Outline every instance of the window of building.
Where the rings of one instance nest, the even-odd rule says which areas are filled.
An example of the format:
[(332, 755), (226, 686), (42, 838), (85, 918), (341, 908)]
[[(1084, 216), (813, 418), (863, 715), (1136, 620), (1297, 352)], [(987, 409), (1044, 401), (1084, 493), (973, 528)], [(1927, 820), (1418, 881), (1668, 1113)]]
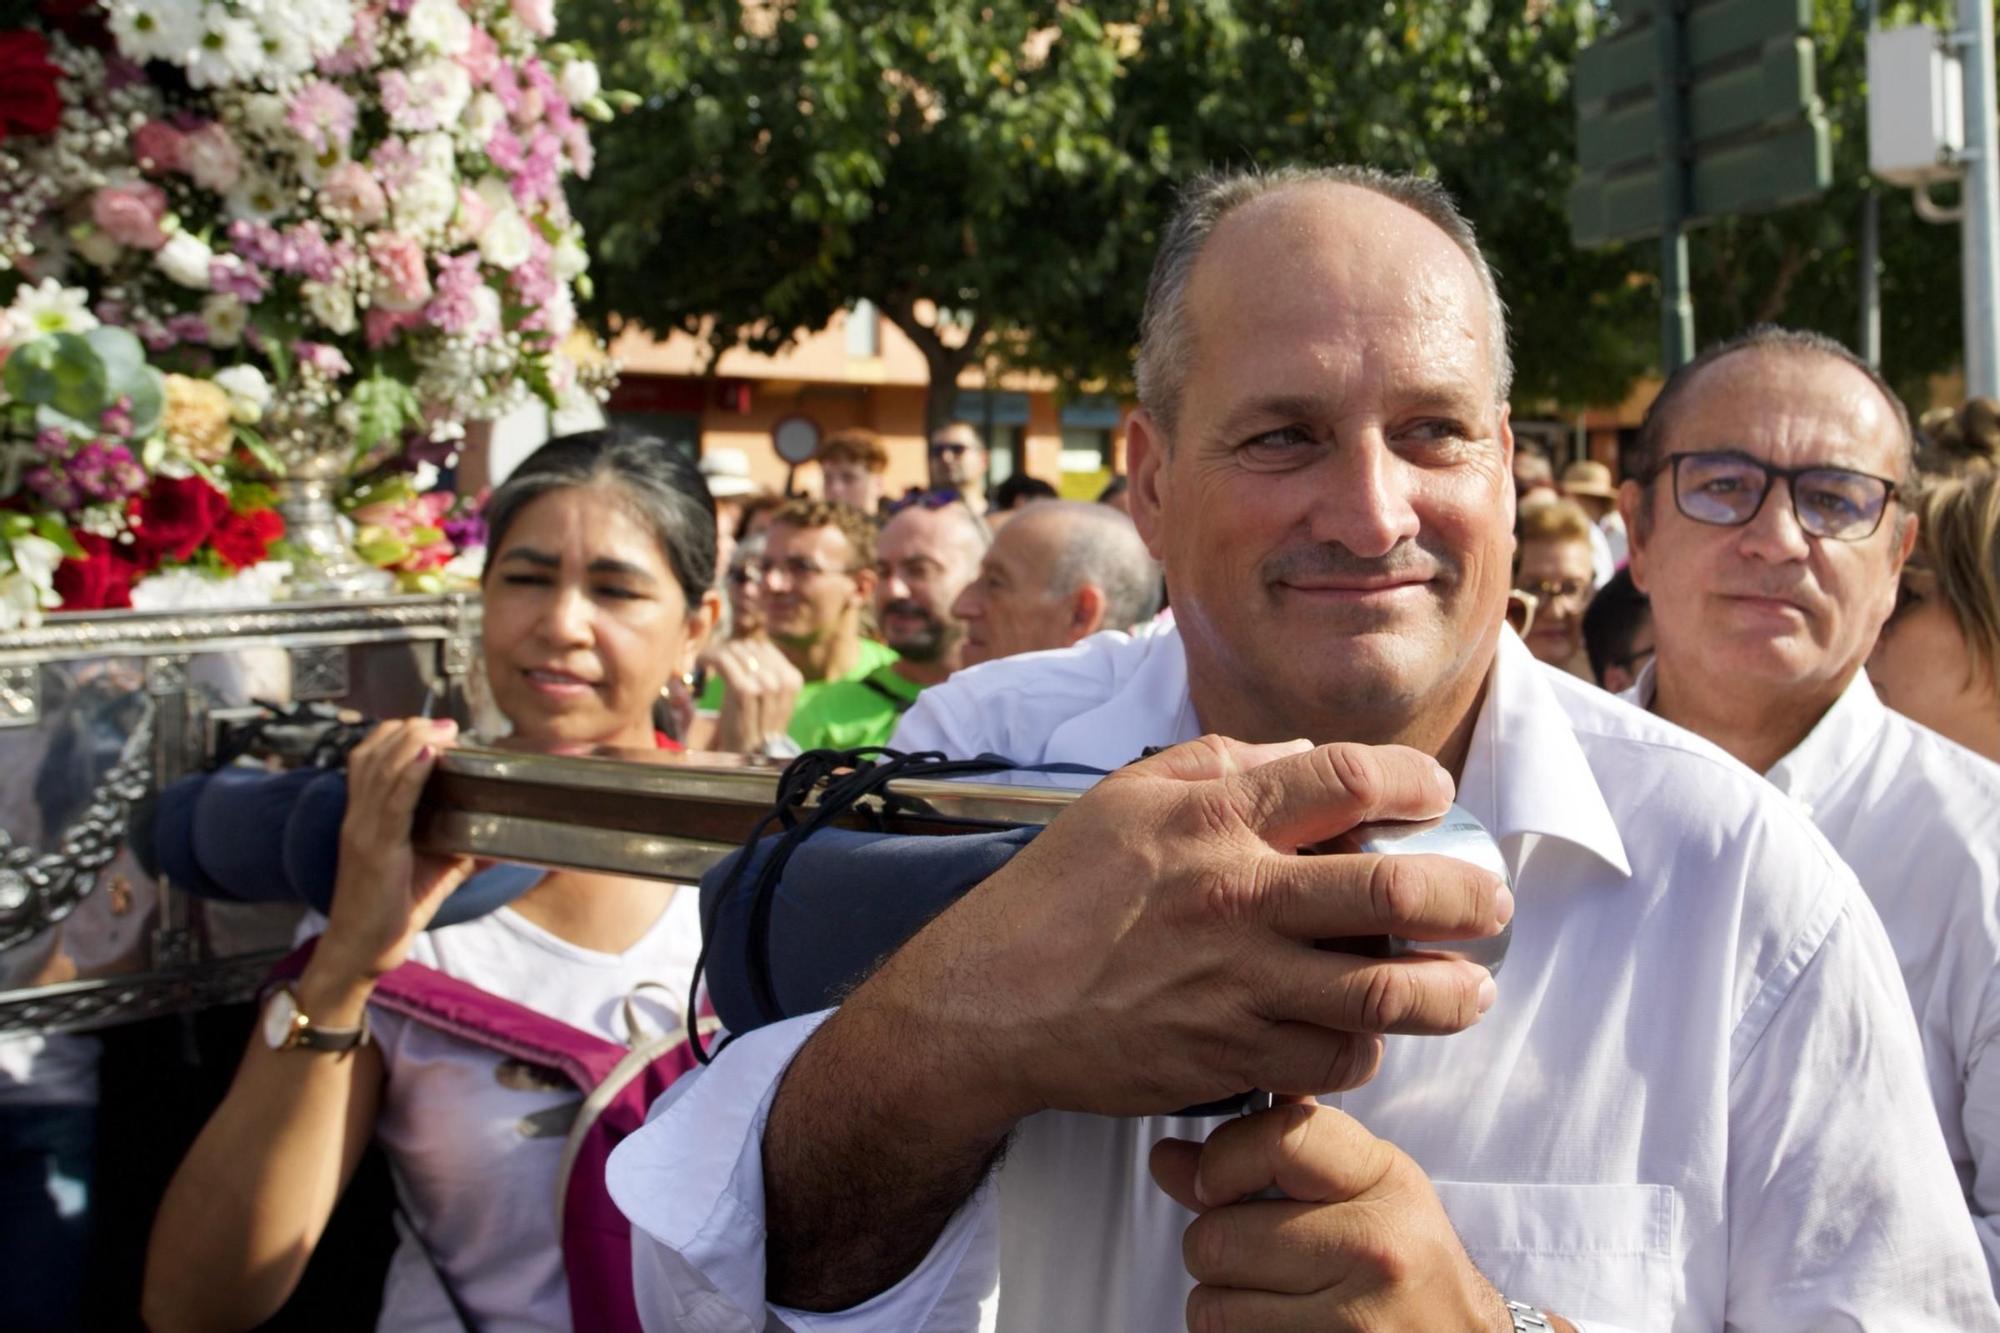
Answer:
[(881, 354), (881, 314), (871, 301), (864, 298), (856, 301), (848, 313), (845, 322), (845, 344), (847, 357), (855, 359), (878, 358)]

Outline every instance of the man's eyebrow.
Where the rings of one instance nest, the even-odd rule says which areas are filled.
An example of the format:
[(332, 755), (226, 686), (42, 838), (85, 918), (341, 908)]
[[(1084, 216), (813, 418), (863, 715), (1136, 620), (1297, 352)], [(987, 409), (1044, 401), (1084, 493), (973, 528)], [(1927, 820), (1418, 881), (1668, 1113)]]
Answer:
[(1276, 420), (1291, 421), (1313, 421), (1321, 418), (1326, 406), (1323, 401), (1310, 395), (1273, 394), (1250, 399), (1238, 405), (1224, 420), (1219, 433), (1226, 437), (1233, 437), (1255, 424)]

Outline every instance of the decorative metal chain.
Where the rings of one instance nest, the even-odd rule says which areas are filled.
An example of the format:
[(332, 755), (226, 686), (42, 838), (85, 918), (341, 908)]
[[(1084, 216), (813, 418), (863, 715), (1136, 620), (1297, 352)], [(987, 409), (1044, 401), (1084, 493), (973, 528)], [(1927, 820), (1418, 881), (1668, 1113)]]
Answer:
[(152, 789), (152, 744), (157, 705), (147, 698), (145, 711), (124, 745), (120, 757), (95, 788), (85, 809), (63, 830), (54, 850), (46, 852), (20, 845), (4, 830), (0, 830), (0, 951), (21, 944), (66, 918), (93, 888), (99, 873), (114, 859), (125, 839), (132, 805), (144, 799)]

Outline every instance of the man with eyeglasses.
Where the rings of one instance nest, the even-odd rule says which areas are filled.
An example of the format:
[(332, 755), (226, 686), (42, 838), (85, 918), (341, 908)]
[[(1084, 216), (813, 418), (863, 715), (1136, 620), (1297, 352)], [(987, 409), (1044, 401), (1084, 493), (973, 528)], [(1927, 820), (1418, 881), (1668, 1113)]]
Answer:
[(851, 506), (813, 499), (793, 499), (778, 509), (766, 534), (758, 571), (762, 585), (756, 598), (768, 643), (752, 637), (734, 639), (703, 656), (721, 682), (719, 693), (712, 689), (701, 702), (720, 713), (717, 748), (786, 755), (807, 743), (795, 725), (800, 714), (830, 682), (860, 679), (896, 660), (895, 649), (862, 635), (862, 616), (874, 593), (876, 531), (872, 520)]
[(1913, 434), (1907, 410), (1876, 372), (1839, 344), (1818, 335), (1761, 327), (1705, 353), (1669, 379), (1640, 428), (1633, 476), (1621, 493), (1635, 583), (1651, 597), (1656, 655), (1626, 697), (1714, 742), (1795, 798), (1854, 870), (1888, 927), (1919, 1022), (1933, 1099), (1991, 1271), (2000, 1275), (2000, 889), (2000, 769), (1882, 706), (1862, 667), (1894, 603), (1901, 569), (1916, 539), (1915, 519), (1902, 501), (1913, 472)]
[(983, 517), (989, 508), (984, 485), (988, 467), (988, 452), (976, 429), (966, 422), (952, 422), (932, 432), (928, 438), (927, 457), (932, 491), (955, 493), (973, 514)]

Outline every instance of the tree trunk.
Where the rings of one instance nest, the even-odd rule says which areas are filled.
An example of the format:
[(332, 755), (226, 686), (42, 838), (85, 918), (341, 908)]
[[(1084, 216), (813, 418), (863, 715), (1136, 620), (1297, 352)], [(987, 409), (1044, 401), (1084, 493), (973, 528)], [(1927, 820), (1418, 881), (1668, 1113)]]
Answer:
[(974, 359), (985, 336), (986, 326), (984, 319), (976, 319), (963, 341), (956, 346), (947, 343), (935, 327), (923, 323), (915, 317), (913, 298), (877, 301), (878, 307), (916, 346), (925, 358), (929, 375), (926, 395), (925, 428), (927, 435), (954, 419), (959, 375)]

